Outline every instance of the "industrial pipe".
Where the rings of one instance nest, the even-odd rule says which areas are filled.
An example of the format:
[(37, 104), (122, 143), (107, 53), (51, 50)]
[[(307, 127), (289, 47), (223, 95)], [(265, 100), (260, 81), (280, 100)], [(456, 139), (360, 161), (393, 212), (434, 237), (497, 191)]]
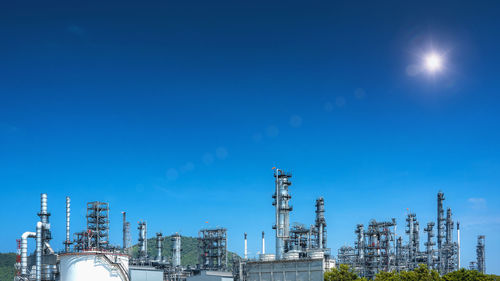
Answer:
[(21, 239), (21, 265), (20, 272), (21, 270), (21, 275), (27, 275), (27, 266), (28, 268), (27, 262), (27, 258), (28, 238), (36, 238), (36, 233), (34, 232), (26, 232), (22, 234)]
[(37, 222), (36, 229), (36, 281), (41, 281), (42, 252), (42, 233), (43, 223), (41, 222)]
[(47, 204), (47, 195), (46, 193), (42, 193), (41, 196), (41, 210), (39, 215), (42, 223), (48, 223), (48, 219)]

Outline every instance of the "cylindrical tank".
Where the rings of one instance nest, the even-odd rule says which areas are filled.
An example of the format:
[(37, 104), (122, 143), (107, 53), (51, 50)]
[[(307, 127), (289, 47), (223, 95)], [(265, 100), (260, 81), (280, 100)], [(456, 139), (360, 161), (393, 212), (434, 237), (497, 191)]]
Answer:
[(261, 261), (274, 261), (275, 259), (275, 255), (273, 254), (260, 254), (259, 257)]
[(324, 251), (321, 249), (317, 249), (319, 250), (313, 249), (315, 250), (308, 250), (307, 252), (307, 256), (312, 259), (320, 259), (324, 257)]
[(93, 252), (81, 252), (77, 253), (66, 253), (60, 255), (60, 271), (61, 281), (86, 281), (90, 280), (109, 281), (124, 281), (128, 280), (128, 266), (129, 256), (121, 253)]
[(289, 251), (284, 254), (284, 258), (287, 260), (292, 260), (299, 259), (299, 251), (294, 250), (290, 250), (292, 251)]

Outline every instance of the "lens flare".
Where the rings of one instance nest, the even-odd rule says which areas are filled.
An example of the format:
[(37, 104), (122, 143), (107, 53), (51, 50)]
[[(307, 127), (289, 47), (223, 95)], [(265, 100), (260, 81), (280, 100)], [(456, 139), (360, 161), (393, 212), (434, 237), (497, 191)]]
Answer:
[(442, 69), (442, 64), (443, 64), (441, 56), (435, 53), (429, 53), (425, 58), (425, 67), (429, 72), (433, 73)]

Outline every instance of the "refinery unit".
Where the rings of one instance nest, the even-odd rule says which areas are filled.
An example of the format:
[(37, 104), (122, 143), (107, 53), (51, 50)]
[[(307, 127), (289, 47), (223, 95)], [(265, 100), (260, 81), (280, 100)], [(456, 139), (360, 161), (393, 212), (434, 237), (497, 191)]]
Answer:
[[(407, 243), (396, 235), (396, 219), (380, 222), (372, 219), (366, 229), (362, 224), (357, 225), (355, 232), (357, 237), (353, 247), (344, 246), (339, 249), (336, 259), (327, 246), (327, 225), (325, 217), (325, 201), (322, 196), (315, 201), (315, 221), (311, 224), (290, 224), (291, 196), (289, 190), (292, 175), (280, 169), (274, 169), (274, 188), (273, 201), (275, 221), (273, 226), (275, 237), (275, 253), (266, 253), (265, 232), (262, 232), (261, 251), (257, 258), (249, 258), (247, 248), (247, 234), (243, 233), (244, 257), (229, 257), (227, 228), (220, 227), (200, 230), (198, 234), (198, 264), (185, 266), (181, 264), (182, 246), (180, 233), (165, 236), (160, 232), (148, 236), (148, 225), (146, 221), (139, 221), (137, 229), (138, 235), (137, 252), (132, 258), (131, 226), (127, 219), (126, 212), (122, 212), (122, 246), (111, 245), (109, 237), (110, 223), (109, 219), (110, 207), (106, 202), (94, 201), (86, 204), (86, 229), (75, 233), (72, 239), (70, 231), (70, 198), (66, 196), (66, 222), (64, 250), (56, 253), (51, 246), (52, 234), (46, 194), (41, 194), (41, 203), (38, 221), (34, 232), (24, 232), (18, 241), (17, 274), (14, 281), (82, 281), (87, 280), (110, 281), (204, 281), (208, 280), (223, 281), (235, 280), (244, 281), (268, 281), (323, 280), (324, 272), (341, 264), (348, 264), (361, 276), (372, 278), (380, 271), (400, 271), (411, 270), (423, 263), (443, 274), (456, 270), (461, 267), (460, 254), (460, 224), (456, 222), (457, 238), (454, 242), (454, 224), (450, 207), (445, 213), (443, 208), (444, 194), (439, 192), (437, 198), (437, 221), (428, 223), (423, 230), (426, 234), (425, 249), (420, 250), (420, 226), (415, 214), (409, 213), (406, 220)], [(485, 236), (479, 235), (476, 249), (477, 261), (471, 263), (470, 268), (485, 273)], [(171, 257), (162, 255), (166, 238), (172, 242)], [(31, 237), (35, 243), (35, 252), (28, 256), (28, 243)], [(148, 251), (148, 238), (155, 241), (155, 251)], [(437, 235), (433, 234), (436, 225)]]
[[(375, 220), (371, 220), (367, 228), (362, 224), (358, 224), (355, 229), (356, 239), (354, 246), (342, 246), (338, 251), (337, 263), (342, 264), (347, 264), (358, 274), (363, 277), (372, 278), (380, 271), (403, 271), (412, 270), (425, 263), (430, 269), (435, 269), (442, 275), (457, 270), (461, 268), (460, 251), (460, 223), (456, 222), (457, 241), (453, 241), (454, 225), (451, 208), (447, 209), (445, 218), (443, 203), (445, 196), (440, 191), (437, 195), (437, 222), (429, 221), (423, 230), (426, 234), (425, 248), (420, 250), (420, 226), (415, 213), (407, 213), (405, 234), (408, 238), (405, 244), (402, 237), (396, 235), (397, 224), (394, 218), (390, 221), (379, 222)], [(484, 236), (479, 236), (477, 250), (477, 262), (473, 262), (470, 267), (484, 273), (485, 269), (484, 256)], [(437, 244), (434, 239), (434, 230), (437, 226)]]

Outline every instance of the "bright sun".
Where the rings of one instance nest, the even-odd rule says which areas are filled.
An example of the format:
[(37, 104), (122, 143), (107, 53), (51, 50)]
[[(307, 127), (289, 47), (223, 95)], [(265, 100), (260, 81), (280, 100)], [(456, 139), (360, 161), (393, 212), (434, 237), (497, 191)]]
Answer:
[(425, 66), (428, 71), (432, 73), (433, 73), (442, 69), (442, 57), (435, 53), (429, 53), (425, 58)]

